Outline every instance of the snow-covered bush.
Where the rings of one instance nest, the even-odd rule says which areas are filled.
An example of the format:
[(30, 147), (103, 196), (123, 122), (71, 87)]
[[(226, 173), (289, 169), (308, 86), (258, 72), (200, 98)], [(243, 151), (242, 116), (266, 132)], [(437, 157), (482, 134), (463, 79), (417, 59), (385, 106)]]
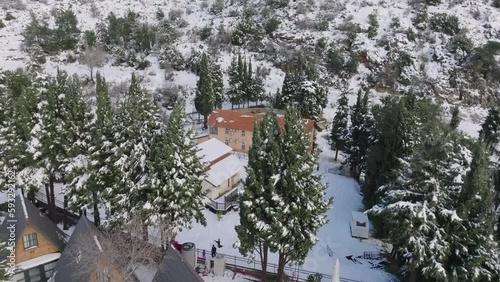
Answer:
[(460, 30), (459, 25), (459, 18), (453, 15), (448, 15), (445, 13), (439, 13), (437, 14), (436, 14), (430, 18), (430, 28), (435, 31), (438, 32), (442, 32), (448, 35), (453, 35), (457, 34)]

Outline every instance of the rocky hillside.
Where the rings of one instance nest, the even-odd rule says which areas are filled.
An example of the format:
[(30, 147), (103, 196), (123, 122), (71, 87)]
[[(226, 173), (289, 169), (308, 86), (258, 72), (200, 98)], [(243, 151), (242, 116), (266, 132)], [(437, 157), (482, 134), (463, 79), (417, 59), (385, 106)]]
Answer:
[[(99, 69), (118, 87), (120, 82), (128, 79), (134, 69), (144, 77), (146, 83), (151, 90), (163, 88), (172, 89), (180, 86), (183, 93), (189, 96), (196, 83), (195, 62), (200, 51), (206, 51), (219, 61), (226, 72), (225, 83), (227, 88), (227, 70), (234, 54), (243, 53), (269, 72), (265, 84), (266, 92), (273, 94), (282, 85), (285, 71), (292, 71), (300, 65), (308, 64), (317, 72), (319, 81), (328, 88), (329, 103), (325, 111), (325, 118), (332, 118), (332, 107), (338, 96), (338, 80), (347, 79), (353, 96), (361, 86), (370, 87), (375, 101), (379, 95), (413, 91), (423, 96), (431, 96), (443, 101), (445, 111), (449, 104), (460, 104), (465, 122), (460, 126), (471, 135), (476, 135), (477, 127), (487, 113), (477, 105), (486, 106), (496, 102), (500, 81), (500, 68), (498, 64), (500, 49), (500, 1), (430, 0), (362, 0), (331, 1), (325, 0), (289, 1), (285, 0), (217, 0), (213, 1), (187, 0), (164, 1), (152, 0), (91, 1), (47, 0), (37, 1), (3, 0), (0, 16), (2, 22), (0, 32), (0, 67), (11, 70), (30, 66), (34, 60), (39, 61), (45, 72), (54, 73), (57, 67), (82, 76), (89, 76), (89, 69), (78, 60), (91, 33), (106, 49), (108, 62)], [(49, 29), (57, 26), (56, 18), (65, 10), (74, 11), (78, 22), (78, 45), (70, 49), (39, 50), (31, 45), (28, 28), (35, 18)], [(131, 26), (122, 25), (123, 32), (110, 39), (113, 23), (110, 13), (114, 14), (115, 23), (127, 18), (135, 23)], [(40, 55), (47, 59), (40, 61)]]

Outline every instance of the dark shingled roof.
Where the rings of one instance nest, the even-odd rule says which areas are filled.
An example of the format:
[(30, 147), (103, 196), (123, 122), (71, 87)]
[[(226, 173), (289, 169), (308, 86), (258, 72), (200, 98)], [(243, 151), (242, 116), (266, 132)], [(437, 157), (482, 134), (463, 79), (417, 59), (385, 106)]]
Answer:
[[(79, 242), (80, 238), (98, 236), (100, 233), (93, 223), (84, 216), (81, 216), (75, 228), (69, 241), (56, 266), (54, 280), (56, 282), (87, 282), (90, 280), (91, 272), (86, 275), (82, 275), (81, 272), (77, 278), (74, 274), (79, 266), (75, 259), (75, 255)], [(91, 244), (85, 247), (88, 248), (93, 248), (97, 251), (99, 251), (97, 244)]]
[[(21, 195), (18, 194), (15, 198), (15, 219), (18, 221), (14, 223), (16, 226), (15, 231), (16, 241), (19, 241), (24, 230), (28, 227), (34, 228), (39, 234), (44, 236), (48, 240), (60, 251), (62, 252), (66, 244), (67, 239), (67, 235), (54, 224), (49, 218), (45, 217), (37, 207), (32, 203)], [(10, 234), (7, 227), (14, 222), (8, 222), (12, 219), (8, 214), (2, 225), (0, 227), (0, 238), (4, 240), (8, 239)], [(22, 245), (17, 247), (22, 249)], [(5, 254), (2, 258), (5, 258)]]
[(152, 282), (180, 282), (178, 281), (187, 282), (203, 282), (200, 276), (196, 273), (194, 269), (184, 261), (180, 255), (174, 248), (170, 247), (166, 252), (166, 253)]

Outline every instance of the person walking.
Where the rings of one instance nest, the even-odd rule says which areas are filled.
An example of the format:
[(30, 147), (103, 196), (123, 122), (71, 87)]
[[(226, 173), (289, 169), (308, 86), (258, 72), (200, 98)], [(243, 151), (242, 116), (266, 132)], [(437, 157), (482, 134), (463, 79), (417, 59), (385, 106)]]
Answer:
[(211, 251), (211, 255), (213, 259), (216, 255), (217, 251), (217, 250), (215, 246), (216, 245), (213, 245)]

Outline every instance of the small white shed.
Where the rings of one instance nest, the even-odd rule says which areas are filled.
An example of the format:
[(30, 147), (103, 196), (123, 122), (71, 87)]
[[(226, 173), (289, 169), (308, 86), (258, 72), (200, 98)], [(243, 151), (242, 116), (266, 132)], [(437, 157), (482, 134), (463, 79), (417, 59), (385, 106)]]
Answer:
[(352, 213), (351, 228), (351, 233), (352, 237), (355, 237), (367, 239), (369, 236), (369, 221), (367, 215), (362, 212), (353, 211)]

